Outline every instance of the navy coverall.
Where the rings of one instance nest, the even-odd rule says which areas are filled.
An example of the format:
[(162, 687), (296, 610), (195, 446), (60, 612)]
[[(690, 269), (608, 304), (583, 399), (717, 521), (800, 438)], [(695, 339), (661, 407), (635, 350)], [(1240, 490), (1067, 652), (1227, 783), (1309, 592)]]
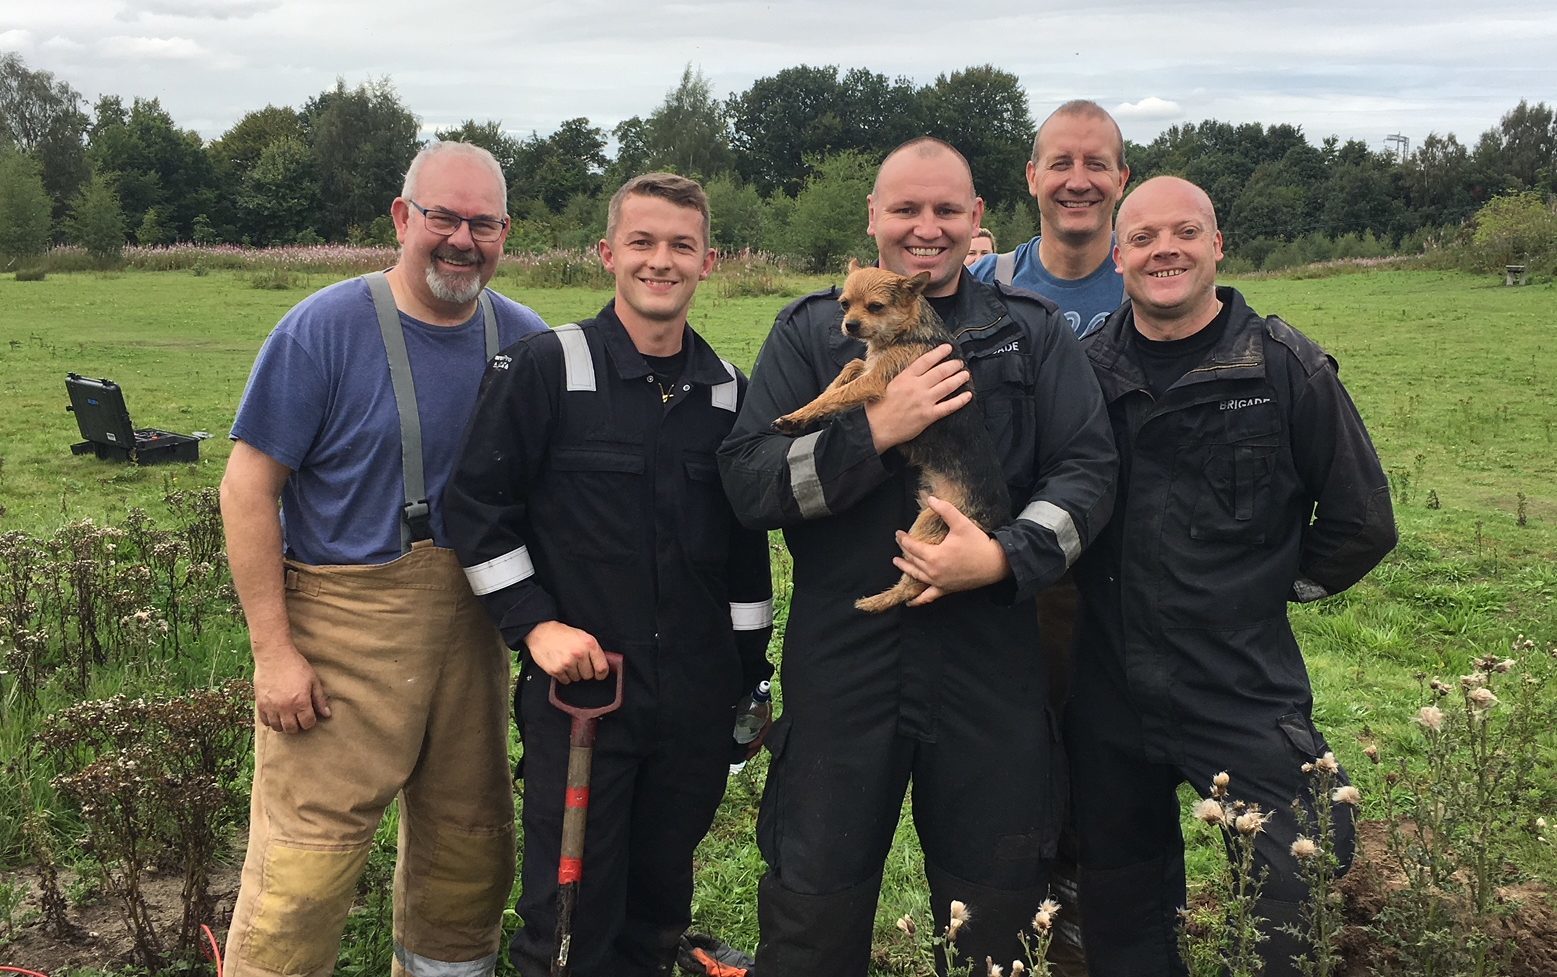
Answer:
[(746, 403), (719, 460), (736, 513), (751, 527), (781, 527), (793, 558), (793, 592), (782, 661), (785, 712), (768, 739), (773, 755), (759, 817), (758, 842), (769, 869), (759, 887), (759, 968), (764, 977), (856, 977), (865, 973), (882, 870), (909, 779), (935, 915), (943, 926), (951, 899), (967, 901), (976, 919), (959, 940), (959, 954), (1009, 960), (1045, 891), (1044, 858), (1053, 853), (1063, 770), (1047, 694), (1048, 667), (1036, 652), (1032, 595), (1061, 576), (1108, 518), (1116, 457), (1101, 396), (1075, 339), (1049, 302), (1027, 293), (978, 282), (964, 274), (951, 309), (942, 316), (972, 377), (976, 401), (994, 441), (1013, 504), (1010, 522), (993, 529), (1013, 576), (995, 585), (876, 615), (857, 611), (852, 603), (897, 581), (895, 530), (908, 528), (918, 511), (917, 478), (896, 449), (877, 455), (863, 408), (856, 408), (797, 438), (773, 432), (772, 421), (812, 400), (865, 347), (842, 333), (836, 289), (804, 297), (781, 312), (759, 356)]
[[(1197, 365), (1154, 400), (1136, 354), (1129, 302), (1083, 343), (1108, 403), (1121, 463), (1116, 509), (1107, 529), (1076, 567), (1082, 602), (1072, 694), (1065, 720), (1080, 849), (1084, 944), (1093, 977), (1145, 977), (1185, 973), (1176, 951), (1176, 913), (1186, 897), (1177, 785), (1186, 780), (1205, 797), (1217, 772), (1229, 771), (1231, 797), (1255, 803), (1273, 816), (1257, 839), (1257, 855), (1267, 872), (1259, 914), (1271, 922), (1263, 953), (1269, 975), (1295, 973), (1289, 957), (1304, 947), (1276, 927), (1297, 921), (1297, 905), (1307, 893), (1288, 848), (1301, 829), (1290, 805), (1300, 796), (1312, 819), (1315, 806), (1300, 767), (1329, 749), (1311, 721), (1312, 697), (1302, 656), (1287, 619), (1286, 603), (1322, 598), (1350, 587), (1382, 559), (1397, 541), (1387, 482), (1362, 421), (1324, 350), (1278, 318), (1258, 316), (1235, 289), (1217, 290), (1230, 315), (1225, 333)], [(1354, 833), (1348, 807), (1333, 811), (1341, 865), (1349, 864)]]
[[(626, 660), (623, 708), (599, 721), (571, 964), (577, 977), (625, 977), (669, 972), (678, 938), (690, 921), (693, 849), (707, 831), (724, 791), (737, 701), (772, 671), (764, 656), (773, 618), (766, 534), (740, 527), (720, 486), (714, 453), (733, 424), (745, 379), (687, 326), (685, 366), (668, 402), (662, 403), (662, 383), (638, 351), (610, 305), (597, 318), (529, 337), (493, 360), (445, 505), (449, 528), (466, 573), (511, 647), (520, 647), (533, 625), (554, 619), (586, 631)], [(524, 742), (523, 889), (517, 906), (523, 925), (511, 944), (511, 960), (524, 977), (547, 974), (554, 943), (556, 885), (569, 738), (567, 717), (547, 702), (548, 677), (525, 656), (515, 707)]]

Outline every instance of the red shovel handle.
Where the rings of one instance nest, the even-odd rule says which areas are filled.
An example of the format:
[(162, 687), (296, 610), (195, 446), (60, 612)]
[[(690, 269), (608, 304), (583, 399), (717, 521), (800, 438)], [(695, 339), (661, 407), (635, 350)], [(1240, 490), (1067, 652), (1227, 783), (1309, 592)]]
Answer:
[(608, 676), (614, 676), (616, 685), (614, 699), (606, 705), (588, 708), (572, 705), (562, 700), (558, 694), (559, 684), (555, 678), (551, 679), (548, 695), (551, 704), (568, 715), (573, 719), (573, 729), (578, 730), (580, 721), (594, 720), (619, 709), (622, 703), (624, 684), (624, 670), (622, 654), (612, 652), (603, 652), (607, 662)]
[(549, 702), (570, 717), (570, 744), (558, 878), (558, 920), (555, 952), (551, 969), (552, 977), (568, 977), (572, 935), (572, 921), (583, 865), (582, 861), (589, 794), (592, 753), (599, 718), (620, 708), (623, 699), (624, 671), (622, 655), (605, 651), (609, 674), (614, 673), (616, 684), (614, 700), (605, 706), (587, 708), (571, 705), (558, 698), (558, 682), (553, 678), (549, 691)]

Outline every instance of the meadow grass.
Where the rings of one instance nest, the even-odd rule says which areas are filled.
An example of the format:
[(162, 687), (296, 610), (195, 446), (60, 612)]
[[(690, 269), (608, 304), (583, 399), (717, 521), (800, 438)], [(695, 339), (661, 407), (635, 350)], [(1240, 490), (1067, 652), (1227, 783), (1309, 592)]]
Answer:
[[(1473, 655), (1501, 649), (1520, 631), (1544, 643), (1557, 637), (1557, 489), (1554, 485), (1557, 351), (1550, 311), (1557, 303), (1552, 285), (1504, 289), (1490, 276), (1390, 269), (1307, 280), (1262, 277), (1238, 283), (1255, 309), (1284, 317), (1334, 354), (1391, 477), (1403, 544), (1352, 592), (1291, 613), (1314, 680), (1317, 721), (1368, 797), (1379, 776), (1360, 753), (1365, 743), (1411, 752), (1410, 717), (1421, 700), (1421, 675), (1459, 675)], [(67, 517), (119, 521), (131, 505), (155, 510), (167, 489), (214, 485), (229, 451), (227, 432), (256, 350), (282, 312), (335, 276), (302, 272), (291, 289), (256, 289), (246, 272), (217, 269), (198, 276), (187, 271), (55, 274), (40, 282), (0, 281), (0, 529), (47, 533)], [(758, 758), (734, 779), (713, 830), (698, 852), (697, 923), (748, 949), (756, 943), (755, 891), (762, 869), (752, 830), (766, 759)], [(137, 468), (69, 454), (78, 437), (62, 384), (68, 370), (121, 383), (137, 425), (208, 433), (199, 464)], [(724, 297), (714, 280), (699, 296), (691, 321), (727, 358), (748, 371), (785, 297)], [(905, 820), (888, 868), (877, 926), (877, 973), (909, 974), (891, 922), (904, 911), (928, 920), (917, 845)], [(240, 629), (219, 629), (174, 670), (97, 676), (94, 693), (224, 678), (247, 670)], [(556, 324), (592, 315), (610, 298), (603, 289), (526, 289), (502, 275), (494, 285)], [(1192, 877), (1204, 877), (1222, 856), (1219, 843), (1190, 831)], [(27, 737), (0, 697), (0, 746), (19, 749)], [(7, 818), (19, 810), (0, 801), (0, 862), (20, 857)], [(787, 610), (788, 562), (775, 542), (780, 624)], [(1528, 871), (1549, 879), (1556, 875), (1549, 852)], [(1557, 812), (1549, 780), (1540, 802)], [(827, 282), (794, 282), (798, 292)], [(1024, 776), (1017, 759), (1009, 776)]]

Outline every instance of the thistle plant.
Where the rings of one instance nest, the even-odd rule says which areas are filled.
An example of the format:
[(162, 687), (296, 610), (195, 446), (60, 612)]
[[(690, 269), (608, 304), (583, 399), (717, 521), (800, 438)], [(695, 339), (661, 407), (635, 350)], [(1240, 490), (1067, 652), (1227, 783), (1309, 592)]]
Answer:
[(1543, 766), (1543, 740), (1557, 722), (1557, 708), (1548, 689), (1554, 669), (1553, 652), (1520, 635), (1508, 655), (1490, 654), (1476, 658), (1472, 671), (1454, 680), (1430, 679), (1423, 688), (1427, 701), (1414, 716), (1425, 751), (1423, 764), (1408, 765), (1403, 757), (1384, 780), (1383, 805), (1389, 827), (1388, 856), (1407, 882), (1380, 914), (1377, 929), (1385, 944), (1414, 975), (1467, 974), (1483, 977), (1495, 972), (1502, 949), (1494, 941), (1497, 918), (1508, 910), (1497, 898), (1497, 888), (1507, 880), (1506, 861), (1528, 838), (1538, 792), (1531, 775)]
[(1266, 871), (1256, 860), (1256, 837), (1263, 832), (1270, 815), (1257, 805), (1233, 798), (1229, 791), (1231, 776), (1224, 771), (1215, 775), (1207, 796), (1194, 807), (1196, 820), (1218, 829), (1227, 848), (1229, 859), (1213, 880), (1210, 888), (1216, 910), (1191, 916), (1186, 914), (1180, 929), (1179, 946), (1181, 956), (1193, 972), (1227, 973), (1228, 977), (1257, 977), (1265, 969), (1258, 947), (1265, 939), (1257, 909)]
[(986, 956), (981, 962), (957, 953), (957, 941), (963, 929), (973, 923), (974, 910), (961, 900), (952, 900), (949, 906), (947, 925), (939, 934), (921, 938), (919, 927), (910, 913), (896, 919), (896, 927), (910, 942), (917, 964), (923, 969), (934, 972), (937, 956), (944, 961), (944, 973), (974, 977), (1047, 977), (1053, 972), (1047, 960), (1053, 937), (1054, 921), (1060, 911), (1060, 903), (1047, 897), (1039, 906), (1030, 924), (1030, 931), (1025, 929), (1017, 934), (1022, 950), (1022, 957), (1012, 960), (1008, 967)]
[(1343, 901), (1338, 887), (1340, 863), (1336, 852), (1334, 824), (1329, 805), (1342, 804), (1355, 808), (1360, 804), (1360, 791), (1348, 784), (1339, 784), (1340, 767), (1333, 753), (1327, 753), (1301, 768), (1309, 786), (1309, 795), (1315, 799), (1315, 812), (1311, 815), (1300, 799), (1294, 799), (1293, 809), (1297, 824), (1309, 833), (1299, 835), (1291, 845), (1290, 853), (1297, 863), (1299, 874), (1308, 889), (1308, 896), (1300, 907), (1301, 925), (1284, 928), (1302, 941), (1309, 949), (1306, 955), (1294, 959), (1298, 972), (1307, 977), (1334, 977), (1341, 969), (1340, 937), (1344, 924)]

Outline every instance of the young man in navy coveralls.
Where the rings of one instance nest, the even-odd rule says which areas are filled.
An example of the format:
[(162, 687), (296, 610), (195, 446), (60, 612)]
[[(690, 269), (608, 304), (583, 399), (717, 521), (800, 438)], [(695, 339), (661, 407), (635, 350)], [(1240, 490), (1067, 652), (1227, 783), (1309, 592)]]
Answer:
[(695, 289), (713, 268), (706, 195), (692, 180), (660, 172), (630, 180), (612, 199), (600, 257), (616, 280), (615, 297), (598, 315), (507, 348), (490, 369), (448, 498), (448, 521), (467, 576), (510, 645), (523, 650), (522, 676), (515, 704), (524, 742), (523, 889), (517, 908), (523, 924), (512, 940), (510, 958), (523, 977), (545, 976), (555, 949), (557, 879), (569, 742), (568, 718), (547, 701), (549, 682), (590, 684), (607, 677), (605, 651), (623, 654), (627, 680), (622, 709), (599, 720), (570, 968), (577, 977), (633, 977), (671, 973), (679, 938), (690, 921), (693, 849), (708, 829), (725, 788), (737, 702), (772, 671), (764, 656), (773, 618), (766, 534), (739, 526), (720, 486), (714, 453), (733, 425), (746, 380), (686, 324)]

